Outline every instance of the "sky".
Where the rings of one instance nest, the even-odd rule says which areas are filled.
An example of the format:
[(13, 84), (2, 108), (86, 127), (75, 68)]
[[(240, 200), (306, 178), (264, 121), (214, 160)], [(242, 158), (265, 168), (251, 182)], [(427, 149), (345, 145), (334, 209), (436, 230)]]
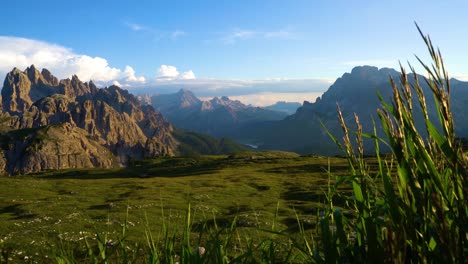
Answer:
[(425, 59), (426, 50), (413, 22), (417, 22), (423, 31), (431, 36), (434, 43), (441, 48), (451, 76), (468, 80), (468, 69), (465, 65), (468, 60), (468, 15), (468, 1), (359, 1), (268, 0), (204, 1), (158, 1), (83, 0), (79, 1), (24, 0), (1, 2), (0, 31), (0, 79), (14, 67), (23, 69), (32, 64), (39, 68), (47, 68), (59, 78), (67, 78), (74, 74), (84, 81), (92, 80), (102, 86), (115, 84), (135, 93), (166, 93), (175, 92), (182, 88), (193, 90), (196, 95), (205, 98), (224, 95), (255, 105), (266, 105), (279, 100), (294, 101), (313, 101), (331, 85), (335, 79), (359, 65), (397, 68), (399, 61), (415, 63), (414, 53)]

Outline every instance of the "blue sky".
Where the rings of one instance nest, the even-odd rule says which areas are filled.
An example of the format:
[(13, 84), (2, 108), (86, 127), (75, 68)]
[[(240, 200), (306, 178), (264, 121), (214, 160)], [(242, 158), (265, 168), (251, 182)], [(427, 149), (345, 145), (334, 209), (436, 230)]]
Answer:
[[(244, 95), (233, 90), (242, 85), (245, 96), (258, 92), (271, 94), (301, 93), (309, 97), (324, 91), (334, 79), (358, 65), (372, 65), (380, 67), (396, 67), (399, 61), (413, 60), (413, 54), (425, 55), (424, 46), (413, 23), (417, 21), (423, 30), (440, 46), (453, 76), (468, 76), (466, 64), (468, 60), (468, 35), (465, 30), (468, 26), (468, 1), (314, 1), (310, 0), (270, 1), (106, 1), (24, 1), (3, 2), (0, 20), (0, 71), (2, 76), (14, 66), (23, 67), (32, 63), (39, 67), (48, 67), (62, 78), (74, 73), (86, 81), (90, 78), (104, 83), (117, 82), (128, 89), (158, 86), (158, 79), (167, 88), (164, 92), (183, 87), (193, 88), (201, 96), (219, 95), (224, 91), (234, 96)], [(303, 82), (290, 82), (296, 80), (311, 80), (310, 88)], [(271, 91), (266, 88), (271, 81), (276, 85)], [(257, 88), (259, 80), (263, 88)]]

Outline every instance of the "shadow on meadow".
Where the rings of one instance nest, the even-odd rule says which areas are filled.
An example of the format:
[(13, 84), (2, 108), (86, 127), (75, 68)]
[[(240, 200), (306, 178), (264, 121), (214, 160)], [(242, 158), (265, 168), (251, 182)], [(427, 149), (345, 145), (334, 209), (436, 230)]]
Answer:
[(129, 167), (121, 168), (117, 168), (109, 170), (99, 169), (87, 169), (73, 170), (55, 171), (49, 174), (44, 174), (38, 176), (45, 179), (102, 179), (125, 178), (141, 178), (164, 177), (180, 177), (204, 175), (217, 173), (222, 168), (223, 162), (220, 160), (205, 160), (194, 158), (190, 158), (180, 157), (161, 160), (139, 161), (132, 162)]
[(19, 204), (12, 204), (14, 205), (9, 205), (2, 208), (0, 208), (0, 214), (9, 214), (13, 216), (9, 219), (11, 220), (15, 220), (30, 219), (34, 218), (38, 216), (37, 214), (29, 213), (31, 212), (25, 210), (20, 207), (23, 205)]
[[(303, 164), (305, 165), (287, 166), (281, 166), (264, 170), (262, 171), (267, 173), (284, 174), (291, 174), (314, 173), (324, 173), (326, 174), (329, 170), (328, 166), (324, 166), (319, 164)], [(332, 165), (331, 169), (330, 167), (330, 172), (343, 172), (347, 171), (348, 167), (347, 165)]]

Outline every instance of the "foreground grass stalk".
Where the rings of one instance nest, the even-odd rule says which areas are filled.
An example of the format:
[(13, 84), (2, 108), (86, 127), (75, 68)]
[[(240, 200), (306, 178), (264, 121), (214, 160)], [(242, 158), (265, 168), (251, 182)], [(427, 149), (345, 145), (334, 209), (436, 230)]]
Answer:
[[(433, 64), (429, 66), (417, 58), (428, 74), (423, 78), (423, 85), (411, 64), (412, 78), (411, 80), (402, 65), (399, 83), (390, 78), (390, 83), (393, 89), (393, 101), (391, 105), (387, 103), (380, 97), (383, 107), (377, 111), (386, 139), (379, 138), (375, 127), (373, 134), (364, 134), (358, 120), (355, 115), (357, 144), (355, 148), (349, 139), (349, 129), (344, 120), (343, 115), (338, 107), (339, 120), (344, 131), (344, 146), (336, 138), (331, 137), (346, 154), (350, 165), (350, 176), (337, 181), (337, 186), (347, 182), (353, 186), (353, 197), (349, 197), (348, 201), (354, 211), (353, 219), (345, 221), (341, 209), (331, 206), (329, 216), (322, 219), (321, 238), (324, 257), (319, 259), (326, 262), (353, 262), (362, 261), (375, 263), (388, 262), (448, 262), (455, 263), (464, 262), (468, 252), (468, 207), (466, 203), (467, 191), (467, 164), (461, 147), (455, 136), (453, 118), (450, 109), (450, 81), (444, 65), (441, 53), (434, 48), (429, 37), (424, 35), (418, 27), (419, 32), (427, 46)], [(378, 166), (377, 173), (372, 173), (366, 166), (362, 148), (363, 136), (374, 140)], [(423, 89), (424, 85), (428, 87), (433, 96), (439, 122), (431, 121)], [(421, 112), (424, 119), (425, 131), (418, 131), (415, 120), (415, 114)], [(380, 153), (380, 146), (382, 142), (390, 147), (391, 153), (389, 158), (383, 159)], [(345, 231), (355, 230), (355, 237), (346, 238)], [(382, 188), (372, 182), (380, 178)], [(419, 103), (419, 108), (415, 108), (414, 102)], [(333, 197), (329, 197), (331, 205)]]

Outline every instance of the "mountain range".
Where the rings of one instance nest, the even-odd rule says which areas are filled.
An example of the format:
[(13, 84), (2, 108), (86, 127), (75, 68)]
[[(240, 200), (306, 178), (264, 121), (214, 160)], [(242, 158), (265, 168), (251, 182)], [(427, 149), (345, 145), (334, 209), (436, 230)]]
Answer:
[[(260, 149), (286, 150), (306, 154), (332, 155), (341, 154), (324, 129), (322, 124), (339, 139), (343, 136), (337, 116), (337, 104), (341, 108), (345, 121), (354, 129), (354, 112), (358, 115), (364, 132), (373, 133), (373, 119), (381, 136), (376, 110), (382, 106), (377, 94), (390, 103), (392, 96), (392, 89), (388, 78), (399, 79), (399, 72), (392, 69), (367, 66), (356, 67), (336, 80), (324, 94), (312, 103), (306, 102), (291, 115), (263, 108), (248, 106), (225, 97), (216, 97), (209, 101), (200, 101), (191, 91), (181, 90), (175, 94), (137, 97), (116, 86), (97, 88), (93, 81), (81, 82), (76, 75), (69, 79), (59, 80), (46, 69), (38, 70), (33, 65), (22, 71), (16, 68), (6, 75), (0, 97), (0, 174), (24, 174), (47, 170), (100, 167), (105, 168), (125, 165), (134, 160), (162, 156), (216, 154), (250, 150), (239, 142), (256, 146)], [(451, 78), (451, 106), (454, 118), (456, 136), (468, 138), (468, 126), (466, 111), (468, 104), (468, 83)], [(416, 76), (422, 85), (431, 119), (436, 123), (438, 117), (431, 93), (422, 76)], [(421, 110), (415, 109), (416, 125), (421, 134), (425, 131)], [(371, 141), (365, 143), (365, 151), (372, 155), (373, 146)], [(224, 137), (232, 137), (234, 141)], [(413, 105), (419, 104), (414, 100)]]
[[(386, 102), (391, 102), (393, 91), (388, 78), (392, 78), (398, 83), (400, 73), (392, 69), (367, 66), (360, 66), (352, 69), (351, 73), (346, 73), (335, 81), (324, 94), (313, 103), (306, 102), (299, 108), (295, 114), (289, 116), (283, 120), (272, 122), (265, 122), (261, 124), (253, 124), (233, 138), (252, 144), (258, 145), (260, 149), (278, 149), (298, 152), (305, 154), (335, 155), (342, 154), (327, 134), (321, 123), (339, 139), (343, 137), (337, 114), (337, 104), (341, 108), (345, 122), (352, 128), (357, 128), (354, 124), (354, 112), (358, 115), (364, 132), (373, 133), (373, 120), (375, 121), (378, 134), (383, 136), (376, 110), (382, 106), (377, 94), (379, 93)], [(451, 106), (454, 118), (456, 136), (461, 137), (468, 137), (468, 126), (466, 110), (468, 109), (468, 82), (464, 82), (451, 78)], [(422, 76), (418, 75), (419, 81), (423, 87), (423, 91), (426, 97), (429, 116), (434, 123), (439, 123), (435, 105), (430, 90)], [(414, 113), (417, 121), (416, 125), (419, 132), (425, 134), (425, 128), (421, 111), (415, 106)], [(371, 155), (374, 150), (373, 141), (365, 141), (365, 151)], [(419, 105), (414, 94), (413, 99), (413, 105)]]
[(92, 81), (85, 83), (81, 82), (76, 75), (69, 79), (59, 80), (46, 69), (40, 71), (32, 65), (23, 71), (15, 68), (6, 76), (1, 93), (0, 116), (0, 173), (21, 174), (53, 169), (100, 167), (107, 168), (126, 164), (129, 160), (186, 154), (216, 154), (247, 149), (236, 143), (228, 140), (219, 140), (195, 133), (188, 133), (174, 128), (161, 114), (149, 105), (144, 105), (134, 96), (127, 91), (115, 86), (98, 89)]
[(180, 91), (174, 94), (168, 94), (152, 95), (151, 100), (152, 106), (162, 113), (171, 123), (178, 127), (195, 131), (217, 137), (231, 137), (237, 135), (246, 125), (255, 124), (267, 121), (281, 120), (287, 116), (287, 113), (272, 110), (264, 108), (246, 105), (237, 100), (230, 100), (227, 96), (215, 97), (208, 101), (203, 101), (198, 98), (190, 91), (181, 89)]
[[(238, 101), (233, 101), (226, 97), (217, 97), (210, 101), (202, 101), (194, 96), (193, 92), (182, 90), (174, 94), (152, 96), (150, 100), (146, 96), (146, 101), (151, 102), (153, 106), (159, 110), (172, 122), (177, 126), (219, 137), (230, 137), (240, 142), (266, 150), (284, 150), (307, 154), (332, 155), (342, 154), (326, 132), (321, 123), (338, 138), (342, 138), (342, 130), (338, 121), (337, 110), (337, 104), (341, 108), (345, 121), (351, 128), (355, 128), (354, 119), (354, 113), (358, 115), (364, 132), (373, 133), (373, 120), (375, 121), (378, 134), (383, 137), (376, 110), (382, 106), (378, 93), (387, 102), (391, 102), (393, 93), (389, 78), (393, 79), (398, 83), (401, 74), (393, 69), (368, 66), (359, 66), (352, 69), (351, 73), (345, 73), (332, 84), (326, 92), (313, 103), (306, 101), (297, 110), (293, 111), (295, 104), (280, 102), (269, 109), (279, 110), (283, 107), (290, 108), (288, 117), (283, 110), (282, 115), (278, 115), (278, 111), (269, 111), (263, 108), (253, 107), (244, 105)], [(468, 137), (468, 125), (465, 112), (468, 105), (468, 83), (451, 78), (451, 105), (455, 122), (456, 133), (460, 137)], [(438, 118), (436, 108), (431, 96), (431, 92), (422, 75), (416, 75), (427, 97), (427, 105), (430, 118), (437, 124)], [(422, 116), (422, 112), (415, 107), (416, 124), (419, 131), (425, 134), (425, 127)], [(365, 150), (368, 154), (372, 154), (374, 150), (373, 141), (365, 141)], [(413, 105), (419, 105), (415, 95)]]

